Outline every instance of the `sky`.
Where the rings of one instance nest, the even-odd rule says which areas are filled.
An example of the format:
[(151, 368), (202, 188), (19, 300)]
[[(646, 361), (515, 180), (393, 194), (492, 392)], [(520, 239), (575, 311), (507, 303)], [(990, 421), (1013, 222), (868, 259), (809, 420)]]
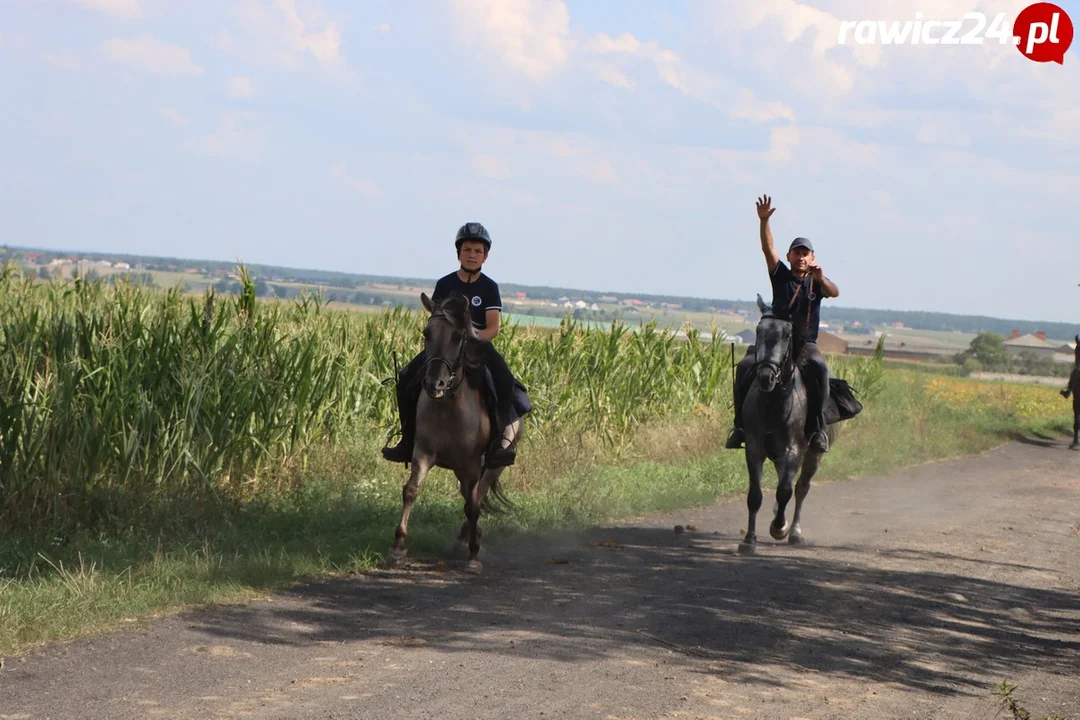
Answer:
[[(835, 305), (1080, 323), (1080, 53), (1074, 43), (1061, 64), (1032, 62), (1010, 45), (839, 45), (836, 31), (845, 20), (962, 19), (966, 12), (1005, 13), (1008, 26), (1028, 2), (956, 0), (669, 0), (0, 0), (0, 213), (4, 243), (15, 245), (233, 261), (434, 279), (455, 269), (453, 234), (466, 221), (484, 222), (494, 241), (485, 272), (501, 283), (748, 300), (770, 291), (759, 243), (755, 198), (773, 197), (772, 230), (781, 253), (796, 235), (812, 239), (820, 265), (842, 292)], [(1080, 0), (1057, 3), (1080, 23)]]

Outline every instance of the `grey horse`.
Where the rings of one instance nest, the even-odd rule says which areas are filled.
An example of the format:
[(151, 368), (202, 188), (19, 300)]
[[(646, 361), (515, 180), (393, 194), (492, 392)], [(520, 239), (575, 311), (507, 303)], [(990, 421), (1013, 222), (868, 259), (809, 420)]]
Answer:
[[(758, 294), (757, 302), (762, 315), (756, 330), (754, 380), (746, 395), (743, 405), (746, 462), (749, 474), (748, 506), (749, 520), (745, 537), (738, 547), (741, 554), (753, 554), (756, 550), (756, 515), (762, 503), (761, 483), (765, 459), (771, 460), (778, 474), (774, 518), (769, 530), (773, 538), (795, 544), (803, 542), (800, 520), (804, 501), (809, 491), (811, 480), (818, 469), (822, 453), (811, 448), (806, 438), (807, 390), (795, 355), (802, 350), (790, 321), (776, 317)], [(793, 493), (792, 478), (802, 469), (794, 489), (796, 504), (791, 526), (785, 520), (786, 507)], [(837, 434), (835, 423), (826, 427), (831, 447)]]
[(1060, 392), (1067, 400), (1072, 394), (1072, 401), (1074, 417), (1073, 428), (1073, 439), (1069, 449), (1080, 450), (1080, 333), (1076, 337), (1076, 345), (1074, 349), (1074, 365), (1066, 388)]
[[(470, 317), (468, 297), (449, 297), (436, 306), (426, 294), (421, 294), (422, 305), (431, 313), (424, 331), (426, 370), (422, 381), (424, 390), (417, 405), (416, 430), (410, 477), (403, 489), (403, 510), (387, 560), (389, 567), (400, 567), (407, 559), (406, 541), (409, 515), (425, 477), (434, 466), (455, 472), (465, 504), (466, 519), (455, 542), (459, 552), (468, 543), (467, 572), (481, 572), (479, 516), (481, 509), (497, 509), (499, 505), (490, 502), (489, 491), (495, 501), (505, 504), (498, 482), (504, 468), (485, 468), (484, 456), (492, 431), (491, 419), (483, 394), (485, 378), (483, 351)], [(522, 420), (519, 416), (506, 431), (515, 445), (520, 439)]]

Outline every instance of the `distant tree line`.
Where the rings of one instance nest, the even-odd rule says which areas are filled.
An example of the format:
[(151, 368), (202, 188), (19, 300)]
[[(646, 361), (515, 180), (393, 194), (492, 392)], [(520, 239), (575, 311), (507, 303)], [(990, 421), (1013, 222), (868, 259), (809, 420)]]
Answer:
[[(1080, 328), (1080, 318), (1078, 324), (1050, 323), (919, 311), (857, 309), (822, 305), (821, 321), (856, 332), (855, 322), (860, 328), (879, 327), (901, 321), (907, 328), (972, 333), (985, 331), (1007, 336), (1014, 329), (1023, 334), (1045, 331), (1050, 338), (1071, 338)], [(247, 265), (254, 278), (263, 278), (268, 284), (274, 281), (328, 286), (338, 292), (342, 302), (357, 302), (356, 297), (378, 298), (378, 302), (361, 304), (397, 303), (398, 300), (383, 298), (363, 288), (379, 283), (398, 287), (433, 287), (434, 279), (429, 278), (402, 278), (377, 275), (291, 268), (270, 265)], [(587, 302), (601, 302), (601, 297), (634, 298), (658, 307), (664, 303), (680, 305), (685, 312), (721, 312), (744, 313), (754, 321), (758, 312), (755, 302), (503, 283), (500, 285), (505, 300), (522, 291), (531, 299), (554, 301), (566, 297)], [(145, 270), (171, 271), (184, 268), (198, 268), (212, 275), (230, 273), (235, 269), (235, 262), (99, 253), (61, 253), (3, 246), (4, 255), (17, 261), (29, 252), (35, 252), (39, 264), (46, 264), (54, 258), (73, 258), (91, 262), (96, 260), (124, 260), (134, 267)], [(275, 287), (275, 297), (291, 297), (287, 288)], [(358, 291), (351, 296), (340, 296), (341, 289)], [(530, 307), (530, 314), (547, 315)]]

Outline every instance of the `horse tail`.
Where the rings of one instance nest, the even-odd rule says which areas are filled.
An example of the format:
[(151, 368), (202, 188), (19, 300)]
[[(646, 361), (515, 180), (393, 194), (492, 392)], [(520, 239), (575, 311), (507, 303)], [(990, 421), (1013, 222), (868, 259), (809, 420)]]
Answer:
[(481, 505), (481, 509), (483, 512), (495, 515), (500, 515), (510, 510), (516, 508), (514, 504), (502, 491), (502, 487), (497, 476), (492, 482)]

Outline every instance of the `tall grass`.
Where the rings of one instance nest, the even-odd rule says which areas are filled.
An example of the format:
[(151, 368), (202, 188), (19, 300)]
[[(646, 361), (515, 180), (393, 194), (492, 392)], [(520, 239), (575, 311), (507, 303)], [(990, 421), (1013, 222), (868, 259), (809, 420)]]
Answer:
[[(41, 284), (8, 266), (0, 274), (0, 527), (10, 531), (38, 527), (127, 528), (165, 515), (234, 507), (259, 494), (286, 491), (313, 450), (333, 445), (345, 437), (388, 436), (397, 423), (393, 391), (385, 382), (420, 346), (424, 315), (401, 309), (374, 314), (329, 311), (317, 297), (306, 295), (291, 303), (255, 301), (253, 280), (239, 267), (240, 295), (185, 296), (178, 288), (165, 292), (123, 282), (110, 286), (78, 279)], [(652, 323), (635, 329), (616, 323), (600, 331), (566, 319), (554, 330), (527, 329), (511, 323), (497, 343), (533, 400), (526, 441), (588, 435), (618, 452), (639, 427), (655, 419), (731, 405), (731, 347), (718, 332), (706, 341), (693, 329), (684, 340)]]

